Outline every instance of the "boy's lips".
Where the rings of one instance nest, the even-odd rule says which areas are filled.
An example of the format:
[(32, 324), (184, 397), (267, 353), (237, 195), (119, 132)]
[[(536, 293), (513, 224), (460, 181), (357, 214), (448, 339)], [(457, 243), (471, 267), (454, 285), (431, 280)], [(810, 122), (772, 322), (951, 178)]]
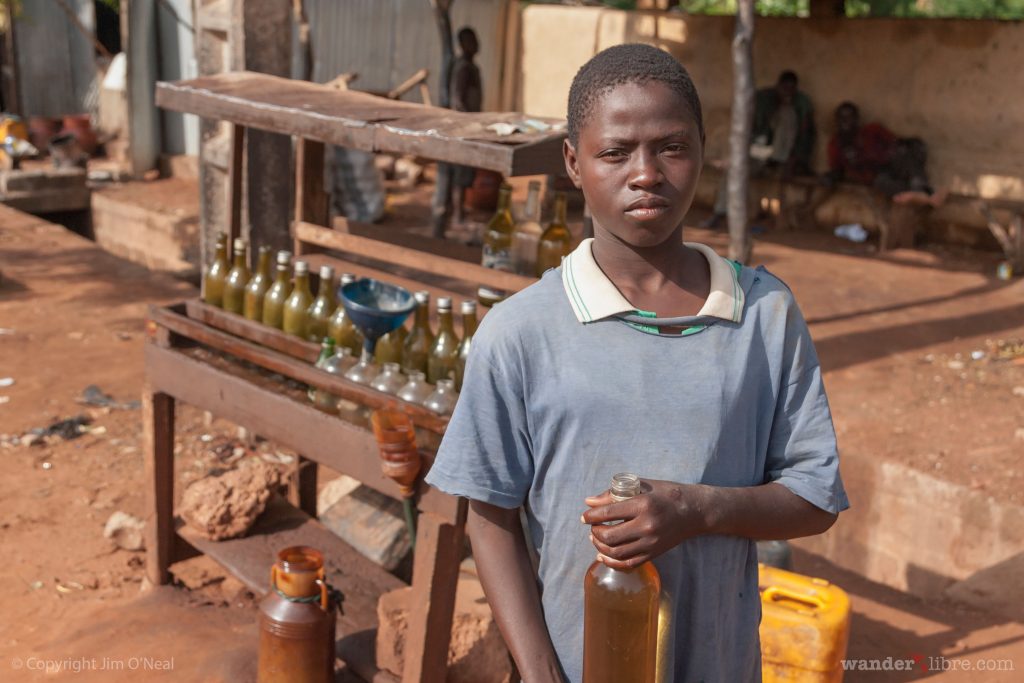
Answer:
[(658, 197), (643, 197), (633, 202), (627, 206), (625, 213), (638, 220), (651, 220), (661, 216), (669, 210), (669, 202), (662, 198)]

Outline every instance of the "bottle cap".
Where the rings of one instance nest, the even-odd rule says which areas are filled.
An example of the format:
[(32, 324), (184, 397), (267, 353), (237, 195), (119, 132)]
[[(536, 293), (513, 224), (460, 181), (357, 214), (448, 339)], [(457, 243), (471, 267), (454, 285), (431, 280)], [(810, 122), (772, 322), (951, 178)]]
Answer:
[(294, 271), (297, 276), (308, 275), (308, 263), (304, 261), (296, 261), (294, 265)]
[(430, 292), (425, 290), (421, 290), (414, 293), (414, 297), (416, 302), (420, 305), (425, 305), (429, 303), (430, 299)]
[(357, 277), (351, 273), (343, 273), (341, 276), (341, 284), (345, 285), (355, 281)]
[(334, 268), (329, 265), (322, 265), (320, 268), (319, 275), (322, 280), (333, 280), (334, 274)]
[(277, 254), (277, 258), (276, 260), (279, 265), (283, 265), (287, 266), (291, 263), (292, 253), (286, 250), (280, 250)]
[(475, 314), (477, 309), (477, 305), (476, 301), (470, 300), (465, 300), (461, 302), (461, 313), (464, 315), (468, 315)]
[(440, 310), (451, 310), (452, 301), (450, 297), (439, 297), (437, 300), (437, 308)]
[(267, 245), (260, 245), (258, 248), (258, 252), (260, 255), (271, 252), (271, 247)]
[(244, 240), (240, 238), (236, 238), (233, 243), (233, 249), (236, 254), (244, 252), (246, 248), (246, 244)]

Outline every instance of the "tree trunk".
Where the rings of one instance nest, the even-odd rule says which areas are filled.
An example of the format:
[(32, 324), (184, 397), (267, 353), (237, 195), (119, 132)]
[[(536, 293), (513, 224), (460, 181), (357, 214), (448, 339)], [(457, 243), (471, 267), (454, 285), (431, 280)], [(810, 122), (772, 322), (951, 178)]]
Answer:
[(732, 47), (734, 83), (730, 133), (730, 150), (728, 174), (728, 199), (727, 212), (730, 238), (729, 257), (742, 263), (750, 262), (752, 244), (748, 223), (749, 151), (753, 117), (754, 86), (753, 81), (752, 44), (754, 29), (754, 0), (738, 0), (734, 37)]
[[(455, 0), (431, 0), (441, 41), (441, 68), (439, 76), (437, 106), (446, 108), (450, 107), (450, 82), (452, 66), (454, 59), (453, 39), (449, 11), (450, 5)], [(435, 190), (432, 202), (432, 232), (434, 237), (443, 238), (451, 214), (452, 194), (452, 167), (445, 163), (438, 163)]]

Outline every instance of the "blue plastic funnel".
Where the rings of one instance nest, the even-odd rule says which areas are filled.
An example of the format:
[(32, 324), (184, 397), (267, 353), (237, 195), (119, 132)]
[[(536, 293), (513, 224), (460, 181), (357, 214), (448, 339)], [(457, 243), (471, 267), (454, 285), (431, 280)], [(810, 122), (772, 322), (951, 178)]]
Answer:
[(364, 350), (370, 354), (374, 352), (377, 340), (382, 336), (400, 327), (417, 305), (412, 293), (402, 287), (368, 278), (363, 278), (340, 287), (340, 298), (348, 316), (364, 336)]

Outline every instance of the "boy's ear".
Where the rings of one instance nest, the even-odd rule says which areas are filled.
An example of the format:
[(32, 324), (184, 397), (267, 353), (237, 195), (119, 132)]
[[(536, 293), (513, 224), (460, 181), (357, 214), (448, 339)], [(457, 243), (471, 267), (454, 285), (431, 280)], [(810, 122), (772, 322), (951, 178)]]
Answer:
[(567, 138), (563, 143), (563, 153), (567, 174), (577, 189), (581, 189), (580, 174), (578, 166), (578, 161), (575, 149)]

